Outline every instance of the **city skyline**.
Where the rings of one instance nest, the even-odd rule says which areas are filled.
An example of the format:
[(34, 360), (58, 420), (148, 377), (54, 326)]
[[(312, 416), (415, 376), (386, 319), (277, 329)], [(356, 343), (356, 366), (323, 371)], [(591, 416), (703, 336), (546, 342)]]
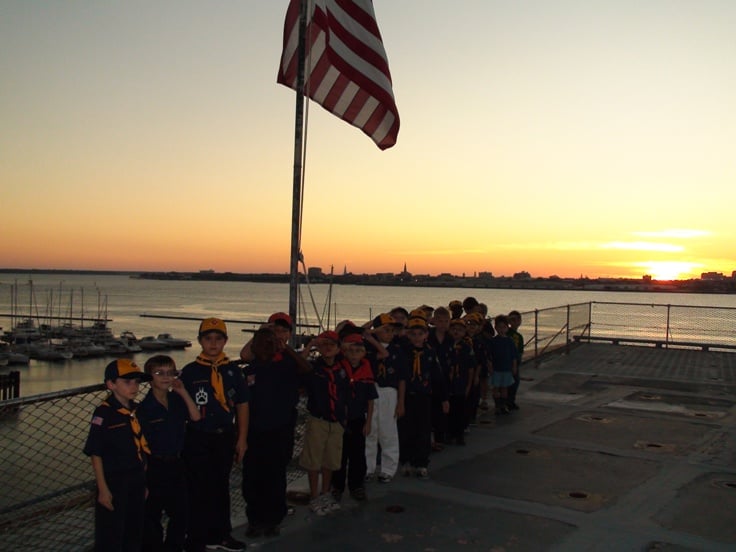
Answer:
[[(420, 274), (491, 272), (500, 275), (523, 271), (545, 277), (696, 278), (709, 271), (730, 275), (736, 266), (731, 206), (736, 198), (733, 146), (736, 142), (736, 5), (725, 0), (580, 3), (575, 0), (508, 2), (471, 0), (451, 3), (373, 1), (389, 62), (402, 125), (396, 146), (382, 153), (358, 130), (310, 104), (302, 246), (307, 266), (347, 266), (355, 273), (391, 272), (405, 263)], [(4, 75), (0, 104), (0, 182), (3, 192), (0, 255), (3, 265), (30, 268), (174, 271), (288, 272), (293, 164), (294, 93), (276, 82), (287, 1), (202, 4), (191, 1), (104, 5), (72, 0), (63, 3), (10, 1), (0, 7), (0, 69)]]

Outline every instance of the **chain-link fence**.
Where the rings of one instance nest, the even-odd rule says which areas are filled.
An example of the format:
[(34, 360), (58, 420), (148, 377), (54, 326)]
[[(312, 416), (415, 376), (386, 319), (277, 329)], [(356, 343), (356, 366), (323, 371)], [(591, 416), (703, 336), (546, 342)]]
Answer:
[[(0, 401), (0, 486), (0, 550), (86, 550), (92, 546), (95, 487), (90, 461), (82, 452), (92, 411), (107, 396), (103, 385), (98, 385), (57, 393)], [(522, 313), (523, 319), (521, 333), (526, 336), (524, 362), (538, 359), (546, 354), (568, 350), (571, 344), (595, 340), (639, 344), (652, 346), (736, 349), (736, 308), (694, 307), (593, 302), (570, 305)], [(231, 478), (232, 518), (244, 520), (244, 506), (241, 491), (241, 468), (236, 465)], [(295, 438), (294, 459), (301, 452), (305, 410), (303, 400), (299, 406), (300, 417)], [(302, 475), (294, 460), (289, 473), (290, 481)], [(142, 385), (141, 396), (147, 391), (147, 385)]]
[[(92, 548), (96, 490), (90, 459), (83, 454), (82, 449), (88, 433), (91, 414), (107, 395), (103, 384), (61, 392), (0, 402), (0, 486), (0, 551), (30, 550), (87, 550)], [(231, 475), (231, 494), (233, 519), (245, 519), (245, 508), (241, 491), (242, 474), (240, 465), (235, 465)], [(300, 416), (295, 438), (294, 459), (301, 452), (305, 410), (303, 400), (299, 406)], [(301, 473), (294, 460), (289, 471), (289, 481), (299, 478)], [(144, 383), (139, 399), (143, 397), (149, 387)]]

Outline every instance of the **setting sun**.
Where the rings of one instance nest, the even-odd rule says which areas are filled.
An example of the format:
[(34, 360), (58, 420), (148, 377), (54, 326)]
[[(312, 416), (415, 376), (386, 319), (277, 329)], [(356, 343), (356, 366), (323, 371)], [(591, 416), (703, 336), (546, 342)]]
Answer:
[(700, 266), (698, 263), (686, 262), (658, 261), (650, 261), (641, 263), (642, 268), (646, 269), (647, 273), (650, 274), (653, 280), (674, 280), (682, 278), (695, 277), (694, 271)]

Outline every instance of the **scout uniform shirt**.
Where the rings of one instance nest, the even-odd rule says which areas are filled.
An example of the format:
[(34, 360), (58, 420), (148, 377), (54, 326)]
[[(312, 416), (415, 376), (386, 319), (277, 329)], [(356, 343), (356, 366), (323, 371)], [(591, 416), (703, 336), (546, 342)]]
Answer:
[(246, 385), (241, 368), (236, 362), (231, 362), (224, 356), (214, 362), (200, 355), (197, 360), (186, 365), (182, 370), (180, 378), (199, 410), (202, 417), (198, 422), (189, 422), (189, 428), (207, 433), (215, 433), (232, 430), (235, 416), (235, 405), (249, 402), (249, 391)]
[(87, 440), (83, 452), (88, 456), (98, 456), (102, 458), (103, 464), (103, 470), (106, 475), (135, 470), (143, 470), (146, 463), (146, 454), (150, 453), (146, 440), (143, 435), (135, 413), (137, 403), (133, 402), (130, 408), (123, 406), (111, 393), (101, 405), (96, 408), (93, 415)]

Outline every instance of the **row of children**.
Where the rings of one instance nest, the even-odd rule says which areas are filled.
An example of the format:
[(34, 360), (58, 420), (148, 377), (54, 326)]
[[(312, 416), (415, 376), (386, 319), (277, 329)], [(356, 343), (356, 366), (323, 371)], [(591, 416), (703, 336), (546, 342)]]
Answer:
[[(346, 486), (354, 500), (365, 500), (365, 479), (389, 482), (401, 464), (403, 473), (427, 478), (432, 430), (438, 443), (443, 440), (443, 417), (449, 414), (446, 432), (460, 444), (477, 399), (482, 363), (488, 366), (497, 405), (514, 407), (507, 388), (512, 387), (516, 355), (506, 370), (509, 347), (486, 348), (478, 337), (485, 318), (469, 308), (463, 317), (452, 318), (449, 309), (407, 311), (399, 307), (359, 328), (347, 320), (334, 331), (323, 332), (298, 354), (289, 345), (294, 323), (286, 313), (275, 313), (242, 349), (240, 361), (232, 362), (223, 354), (228, 332), (223, 321), (212, 317), (201, 322), (197, 338), (203, 351), (179, 373), (170, 357), (156, 356), (147, 361), (142, 372), (131, 360), (121, 359), (108, 364), (104, 379), (110, 395), (94, 412), (84, 453), (91, 456), (98, 489), (95, 517), (95, 550), (245, 550), (245, 544), (231, 537), (229, 482), (233, 462), (243, 462), (243, 492), (249, 524), (246, 537), (275, 536), (286, 514), (286, 468), (293, 455), (299, 389), (306, 389), (308, 414), (300, 463), (308, 473), (311, 496), (310, 509), (319, 516), (336, 510)], [(140, 381), (151, 381), (151, 390), (136, 409)], [(170, 519), (165, 533), (160, 523), (163, 510)], [(502, 336), (504, 320), (497, 316), (495, 327)]]

